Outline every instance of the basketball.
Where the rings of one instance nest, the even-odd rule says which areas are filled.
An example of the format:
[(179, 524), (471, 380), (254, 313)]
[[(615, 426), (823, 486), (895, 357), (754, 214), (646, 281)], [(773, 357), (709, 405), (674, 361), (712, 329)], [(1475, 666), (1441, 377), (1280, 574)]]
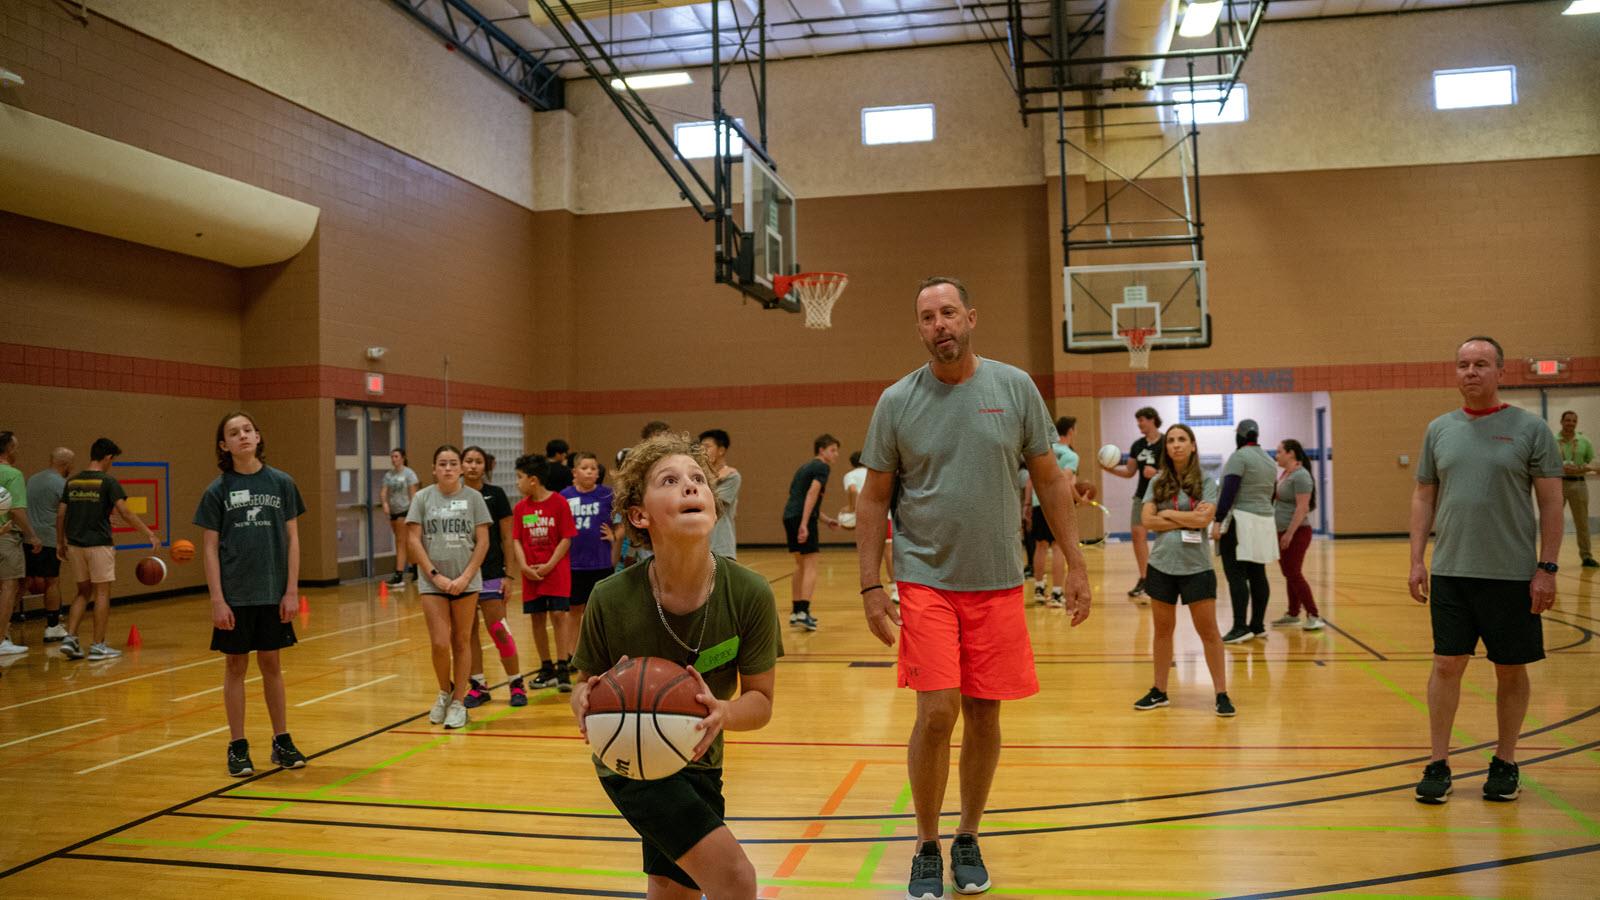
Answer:
[(166, 578), (167, 568), (163, 560), (158, 557), (151, 556), (143, 559), (136, 566), (135, 573), (138, 580), (144, 585), (155, 585), (160, 583)]
[(1079, 492), (1084, 501), (1094, 501), (1097, 497), (1098, 492), (1094, 486), (1090, 484), (1080, 484), (1078, 487)]
[(585, 720), (589, 743), (596, 757), (610, 770), (631, 779), (649, 780), (669, 777), (686, 765), (702, 735), (693, 727), (710, 712), (694, 697), (700, 688), (697, 680), (682, 668), (662, 658), (645, 657), (625, 660), (604, 674), (588, 695), (588, 710)]
[(1114, 467), (1121, 461), (1122, 455), (1122, 451), (1117, 445), (1108, 443), (1102, 446), (1097, 453), (1097, 459), (1103, 467)]
[(856, 513), (852, 511), (841, 511), (838, 517), (840, 526), (847, 529), (852, 529), (856, 527), (857, 519)]
[(184, 563), (190, 561), (194, 558), (196, 551), (194, 544), (190, 541), (185, 539), (181, 539), (172, 543), (170, 547), (170, 554), (173, 560), (178, 563)]

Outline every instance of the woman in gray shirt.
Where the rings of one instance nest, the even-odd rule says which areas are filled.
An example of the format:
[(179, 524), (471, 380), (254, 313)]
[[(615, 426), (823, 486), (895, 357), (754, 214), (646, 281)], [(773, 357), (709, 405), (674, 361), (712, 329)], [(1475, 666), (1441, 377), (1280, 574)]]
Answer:
[(392, 586), (403, 585), (407, 563), (408, 539), (406, 516), (413, 498), (418, 491), (419, 478), (409, 466), (405, 448), (395, 447), (390, 453), (392, 469), (384, 474), (380, 491), (380, 504), (388, 515), (390, 526), (394, 534), (395, 554), (395, 572), (387, 582)]
[(1179, 601), (1190, 608), (1192, 621), (1203, 645), (1204, 653), (1215, 691), (1215, 709), (1217, 716), (1232, 717), (1236, 712), (1226, 692), (1226, 666), (1222, 641), (1216, 622), (1215, 605), (1217, 582), (1205, 529), (1214, 521), (1219, 490), (1215, 480), (1204, 478), (1193, 431), (1184, 424), (1175, 424), (1165, 433), (1158, 473), (1151, 481), (1143, 500), (1141, 519), (1146, 530), (1157, 535), (1149, 557), (1145, 587), (1152, 600), (1154, 685), (1133, 707), (1141, 712), (1169, 705), (1166, 689), (1173, 658), (1173, 638)]
[(429, 717), (430, 723), (458, 729), (469, 722), (464, 702), (471, 672), (471, 634), (481, 583), (480, 568), (488, 552), (491, 515), (481, 494), (462, 482), (460, 449), (447, 444), (435, 450), (433, 464), (434, 484), (418, 492), (410, 504), (406, 518), (410, 550), (422, 574), (417, 583), (431, 643), (433, 665), (440, 691)]
[(1287, 439), (1278, 444), (1277, 464), (1284, 471), (1274, 493), (1274, 512), (1281, 550), (1279, 565), (1286, 582), (1289, 598), (1289, 612), (1272, 623), (1278, 627), (1299, 624), (1299, 613), (1303, 607), (1307, 615), (1303, 630), (1318, 630), (1324, 627), (1311, 588), (1302, 571), (1303, 564), (1312, 536), (1308, 513), (1316, 508), (1315, 485), (1307, 468), (1308, 458), (1300, 441)]

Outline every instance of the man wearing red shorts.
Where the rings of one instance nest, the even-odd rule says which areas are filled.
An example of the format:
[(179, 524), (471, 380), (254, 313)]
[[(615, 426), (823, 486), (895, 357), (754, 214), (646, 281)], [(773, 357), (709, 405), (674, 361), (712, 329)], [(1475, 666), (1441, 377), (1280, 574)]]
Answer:
[[(872, 633), (889, 646), (900, 628), (899, 685), (918, 691), (917, 718), (908, 746), (910, 777), (919, 835), (906, 896), (912, 900), (940, 900), (945, 892), (938, 825), (948, 777), (951, 738), (958, 717), (964, 721), (960, 773), (961, 816), (952, 850), (951, 870), (958, 893), (987, 891), (991, 881), (978, 849), (977, 833), (1000, 753), (999, 702), (1031, 696), (1039, 690), (1025, 620), (1021, 547), (1015, 536), (1019, 513), (1018, 459), (1025, 461), (1042, 509), (1068, 560), (1067, 607), (1075, 626), (1089, 615), (1090, 594), (1074, 516), (1072, 472), (1059, 469), (1050, 448), (1056, 434), (1042, 397), (1026, 372), (973, 354), (970, 345), (977, 315), (961, 282), (940, 276), (922, 282), (916, 304), (918, 332), (932, 360), (883, 392), (873, 415), (861, 461), (869, 470), (857, 504), (857, 540), (865, 614)], [(894, 565), (901, 602), (897, 611), (877, 579), (884, 546), (885, 513), (897, 479), (900, 491), (894, 514)]]

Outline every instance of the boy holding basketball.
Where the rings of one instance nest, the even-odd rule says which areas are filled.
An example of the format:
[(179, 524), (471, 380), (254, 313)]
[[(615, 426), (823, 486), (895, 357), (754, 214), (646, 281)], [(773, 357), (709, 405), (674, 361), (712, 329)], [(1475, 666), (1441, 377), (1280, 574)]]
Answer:
[(92, 444), (89, 465), (67, 481), (57, 519), (57, 547), (65, 549), (77, 586), (68, 617), (67, 633), (60, 650), (69, 659), (83, 659), (85, 655), (78, 642), (78, 628), (92, 599), (92, 643), (87, 654), (91, 661), (117, 658), (123, 654), (107, 643), (110, 606), (110, 588), (115, 579), (115, 548), (110, 518), (113, 511), (126, 523), (139, 530), (154, 553), (159, 546), (157, 537), (128, 506), (125, 491), (110, 470), (121, 449), (111, 439), (100, 437)]
[(710, 539), (718, 514), (713, 470), (702, 449), (686, 436), (668, 434), (642, 442), (631, 451), (618, 477), (615, 500), (631, 538), (653, 549), (654, 557), (596, 585), (585, 616), (573, 666), (580, 676), (571, 704), (582, 731), (590, 694), (602, 674), (626, 658), (657, 657), (685, 666), (699, 684), (697, 699), (711, 712), (697, 727), (704, 733), (687, 767), (666, 778), (639, 782), (610, 771), (595, 759), (600, 782), (620, 812), (643, 839), (643, 871), (648, 875), (650, 900), (694, 900), (703, 894), (712, 900), (749, 900), (757, 893), (754, 867), (724, 822), (725, 802), (722, 791), (723, 730), (747, 731), (761, 728), (771, 719), (776, 661), (782, 652), (774, 597), (766, 578), (711, 552)]
[(285, 768), (303, 768), (307, 759), (295, 746), (286, 727), (286, 693), (278, 651), (297, 642), (291, 622), (298, 609), (299, 544), (297, 520), (306, 510), (297, 486), (289, 475), (264, 463), (264, 442), (252, 418), (242, 411), (226, 415), (217, 427), (215, 448), (220, 475), (204, 491), (192, 523), (203, 529), (203, 557), (214, 629), (210, 648), (226, 655), (222, 695), (230, 732), (227, 760), (229, 774), (238, 778), (255, 774), (244, 732), (245, 704), (244, 686), (251, 652), (255, 652), (273, 733), (270, 762)]

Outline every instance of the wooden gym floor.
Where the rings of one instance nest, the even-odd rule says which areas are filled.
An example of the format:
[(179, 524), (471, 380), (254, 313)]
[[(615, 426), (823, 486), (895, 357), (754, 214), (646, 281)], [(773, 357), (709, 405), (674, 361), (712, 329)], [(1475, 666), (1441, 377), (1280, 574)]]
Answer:
[[(1085, 626), (1069, 630), (1060, 611), (1029, 607), (1043, 693), (1005, 707), (1005, 744), (982, 842), (998, 897), (1189, 897), (1336, 894), (1401, 897), (1593, 897), (1600, 868), (1600, 592), (1567, 546), (1557, 606), (1545, 619), (1548, 660), (1533, 668), (1534, 694), (1523, 742), (1524, 796), (1513, 804), (1486, 804), (1478, 794), (1494, 733), (1493, 672), (1483, 660), (1469, 667), (1457, 729), (1456, 794), (1446, 807), (1422, 807), (1410, 796), (1426, 751), (1427, 612), (1406, 597), (1403, 541), (1316, 542), (1306, 568), (1331, 626), (1320, 634), (1291, 629), (1227, 650), (1238, 718), (1218, 720), (1193, 629), (1180, 617), (1172, 708), (1136, 714), (1130, 705), (1149, 685), (1150, 612), (1126, 600), (1134, 564), (1127, 544), (1087, 549), (1097, 606)], [(234, 781), (225, 775), (219, 656), (209, 652), (205, 599), (193, 596), (114, 609), (113, 635), (138, 625), (145, 643), (115, 662), (68, 662), (42, 644), (38, 619), (22, 629), (32, 653), (0, 661), (0, 896), (29, 898), (74, 893), (164, 897), (218, 893), (255, 897), (533, 894), (642, 897), (636, 842), (597, 784), (562, 695), (537, 691), (527, 709), (509, 709), (504, 689), (458, 734), (428, 726), (424, 715), (434, 693), (425, 632), (414, 594), (359, 584), (307, 592), (308, 608), (296, 625), (303, 643), (284, 654), (292, 730), (311, 765)], [(903, 744), (912, 720), (913, 695), (894, 689), (893, 654), (873, 641), (860, 619), (853, 552), (824, 553), (814, 635), (787, 631), (773, 723), (729, 742), (727, 784), (732, 826), (754, 860), (766, 898), (886, 898), (902, 896), (913, 842)], [(786, 611), (790, 560), (778, 550), (753, 550), (742, 560), (771, 579)], [(269, 727), (255, 682), (250, 683), (249, 732), (257, 764), (267, 762)], [(1284, 610), (1282, 583), (1274, 571), (1273, 618)], [(526, 619), (518, 620), (518, 644), (532, 649)]]

